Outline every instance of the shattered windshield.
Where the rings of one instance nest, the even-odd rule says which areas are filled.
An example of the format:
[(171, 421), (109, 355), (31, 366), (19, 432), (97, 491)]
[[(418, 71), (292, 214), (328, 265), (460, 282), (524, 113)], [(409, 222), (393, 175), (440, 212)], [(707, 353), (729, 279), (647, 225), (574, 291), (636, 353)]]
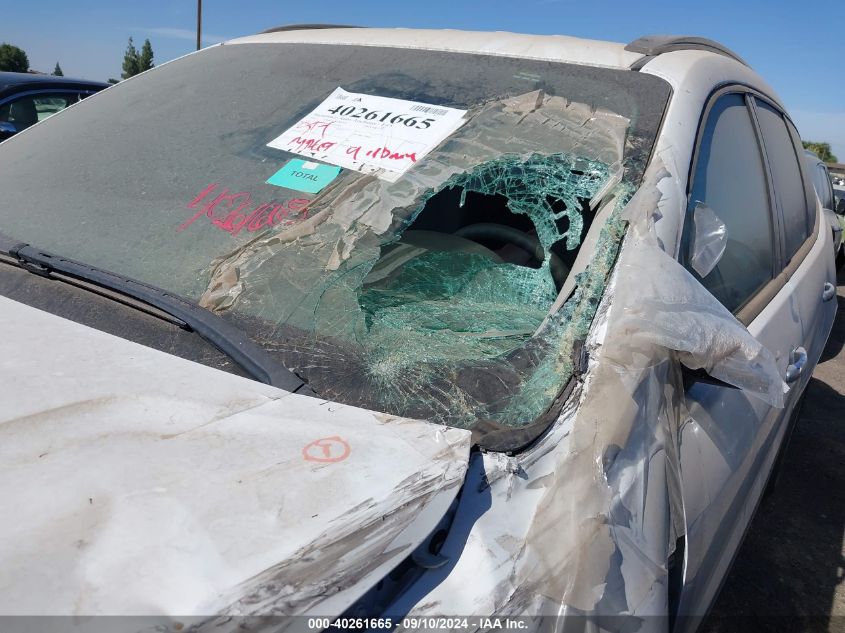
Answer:
[(657, 77), (631, 72), (511, 58), (403, 49), (299, 44), (236, 44), (214, 47), (118, 85), (4, 143), (0, 150), (0, 231), (37, 246), (181, 294), (238, 325), (325, 398), (395, 414), (468, 428), (505, 429), (530, 425), (551, 408), (574, 372), (578, 349), (595, 311), (625, 227), (616, 214), (640, 180), (670, 91)]

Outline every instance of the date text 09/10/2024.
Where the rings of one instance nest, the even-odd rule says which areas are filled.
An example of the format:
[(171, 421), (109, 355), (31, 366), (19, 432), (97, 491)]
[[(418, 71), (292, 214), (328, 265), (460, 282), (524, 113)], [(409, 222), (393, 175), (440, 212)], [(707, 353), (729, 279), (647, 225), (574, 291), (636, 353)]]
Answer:
[(392, 630), (398, 625), (407, 630), (444, 631), (511, 630), (520, 630), (527, 629), (529, 624), (528, 619), (499, 617), (406, 617), (399, 621), (389, 618), (339, 618), (335, 619), (322, 617), (308, 618), (308, 629), (313, 631), (334, 630)]

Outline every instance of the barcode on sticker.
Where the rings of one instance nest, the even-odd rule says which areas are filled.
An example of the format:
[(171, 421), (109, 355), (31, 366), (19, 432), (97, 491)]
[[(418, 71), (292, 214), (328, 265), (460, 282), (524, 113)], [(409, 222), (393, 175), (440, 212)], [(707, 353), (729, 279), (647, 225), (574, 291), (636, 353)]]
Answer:
[(432, 114), (440, 116), (446, 115), (448, 112), (448, 110), (441, 108), (434, 107), (421, 105), (416, 105), (410, 108), (412, 111), (423, 112), (428, 114)]

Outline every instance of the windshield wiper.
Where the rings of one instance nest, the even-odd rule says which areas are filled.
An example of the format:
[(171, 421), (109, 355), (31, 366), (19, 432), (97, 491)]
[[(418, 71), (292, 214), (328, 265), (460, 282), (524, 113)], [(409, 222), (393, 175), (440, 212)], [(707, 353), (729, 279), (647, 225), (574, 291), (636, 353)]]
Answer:
[[(0, 232), (0, 247), (23, 268), (35, 274), (69, 282), (64, 277), (83, 281), (144, 303), (180, 321), (185, 327), (213, 345), (229, 357), (249, 375), (258, 381), (294, 393), (312, 396), (317, 396), (302, 379), (270, 357), (266, 351), (250, 339), (239, 329), (213, 313), (184, 298), (161, 289), (118, 274), (53, 254), (24, 243), (15, 243)], [(15, 244), (5, 249), (7, 244)]]

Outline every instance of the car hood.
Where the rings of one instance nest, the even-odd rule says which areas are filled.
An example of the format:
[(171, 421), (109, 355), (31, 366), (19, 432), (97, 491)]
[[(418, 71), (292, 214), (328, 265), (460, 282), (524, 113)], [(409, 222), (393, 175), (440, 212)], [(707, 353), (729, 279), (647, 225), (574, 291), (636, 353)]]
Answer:
[(470, 447), (470, 432), (395, 417), (292, 394), (163, 353), (0, 297), (0, 321), (3, 326), (0, 360), (0, 507), (0, 614), (96, 615), (339, 614), (424, 541), (453, 501), (463, 481)]

